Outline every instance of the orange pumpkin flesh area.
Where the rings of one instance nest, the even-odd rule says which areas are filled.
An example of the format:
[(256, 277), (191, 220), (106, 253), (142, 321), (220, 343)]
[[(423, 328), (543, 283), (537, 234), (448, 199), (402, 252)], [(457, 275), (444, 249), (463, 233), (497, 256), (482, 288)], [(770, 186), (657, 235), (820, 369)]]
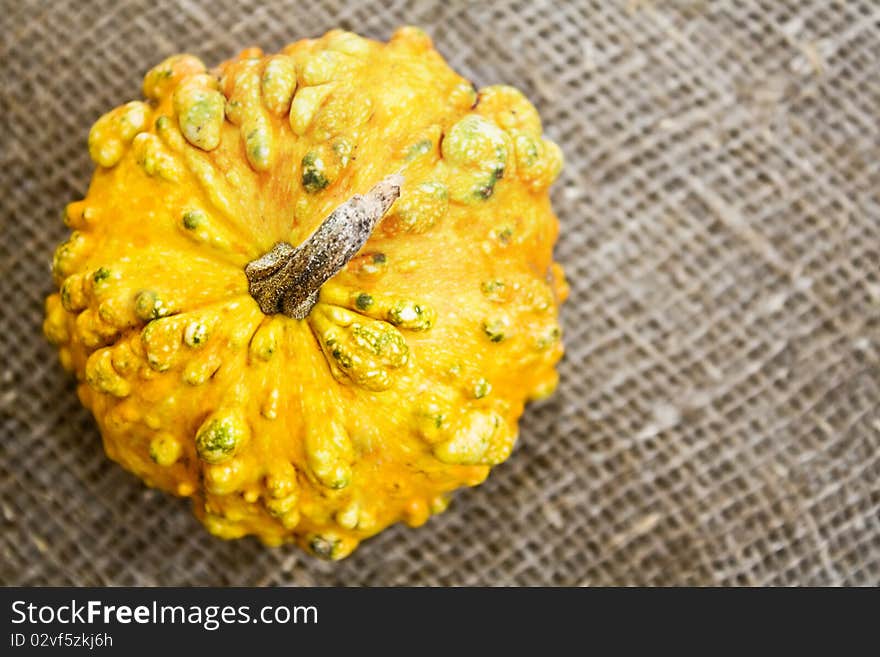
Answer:
[[(558, 228), (546, 191), (562, 166), (559, 148), (541, 137), (541, 122), (533, 106), (514, 88), (496, 85), (477, 91), (449, 68), (422, 30), (402, 27), (386, 45), (340, 31), (289, 45), (273, 56), (252, 48), (211, 71), (188, 54), (169, 58), (145, 75), (144, 100), (127, 103), (99, 119), (89, 135), (89, 151), (98, 166), (85, 199), (68, 205), (66, 219), (74, 233), (56, 252), (52, 269), (60, 291), (47, 298), (46, 336), (59, 348), (62, 364), (77, 375), (79, 396), (97, 419), (107, 454), (149, 485), (192, 499), (195, 511), (211, 533), (229, 539), (253, 533), (270, 546), (293, 540), (322, 558), (342, 558), (363, 539), (402, 519), (414, 527), (445, 507), (450, 490), (479, 483), (511, 453), (525, 402), (550, 394), (558, 381), (554, 366), (562, 354), (557, 308), (567, 294), (563, 274), (551, 255)], [(356, 195), (373, 210), (359, 243), (325, 219)], [(330, 268), (340, 244), (351, 250)], [(383, 193), (388, 211), (374, 204)], [(308, 242), (323, 230), (330, 238)]]

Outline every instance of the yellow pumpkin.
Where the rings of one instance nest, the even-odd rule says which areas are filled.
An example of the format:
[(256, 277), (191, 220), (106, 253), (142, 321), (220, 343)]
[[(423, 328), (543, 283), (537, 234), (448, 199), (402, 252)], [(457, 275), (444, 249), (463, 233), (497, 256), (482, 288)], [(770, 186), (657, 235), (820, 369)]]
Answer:
[(81, 402), (94, 413), (108, 455), (152, 486), (192, 499), (195, 511), (211, 533), (228, 539), (253, 534), (270, 546), (293, 540), (323, 558), (341, 559), (363, 539), (400, 520), (415, 527), (446, 506), (449, 491), (478, 483), (512, 452), (524, 403), (550, 394), (558, 381), (554, 367), (562, 353), (557, 309), (567, 294), (564, 276), (551, 257), (558, 226), (546, 191), (561, 168), (561, 149), (543, 137), (539, 115), (523, 94), (509, 86), (475, 87), (450, 69), (423, 31), (406, 26), (384, 44), (335, 29), (319, 39), (298, 41), (269, 56), (253, 48), (211, 70), (190, 54), (171, 57), (146, 73), (142, 101), (129, 102), (101, 117), (89, 133), (89, 151), (97, 167), (86, 198), (68, 205), (65, 219), (74, 232), (56, 251), (52, 269), (60, 291), (47, 298), (44, 330), (66, 368), (76, 373)]

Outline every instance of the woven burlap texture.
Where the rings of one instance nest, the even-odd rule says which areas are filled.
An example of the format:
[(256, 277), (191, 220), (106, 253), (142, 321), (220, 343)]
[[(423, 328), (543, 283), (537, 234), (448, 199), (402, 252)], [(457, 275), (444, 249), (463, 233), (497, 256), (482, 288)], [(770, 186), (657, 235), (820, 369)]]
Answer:
[[(880, 584), (880, 5), (872, 0), (515, 2), (166, 2), (160, 1), (44, 2), (3, 0), (0, 15), (3, 135), (0, 156), (3, 225), (0, 330), (2, 389), (0, 581), (4, 584), (149, 585), (618, 585), (622, 584), (781, 585)], [(142, 74), (168, 54), (187, 50), (215, 63), (252, 44), (269, 49), (340, 26), (384, 41), (399, 24), (422, 25), (454, 67), (480, 86), (504, 81), (522, 88), (540, 110), (547, 134), (563, 146), (567, 164), (552, 196), (563, 226), (557, 252), (573, 288), (563, 314), (567, 351), (556, 396), (526, 411), (516, 452), (480, 487), (458, 492), (449, 510), (417, 531), (398, 525), (366, 543), (341, 563), (323, 563), (291, 547), (267, 549), (251, 538), (225, 543), (206, 534), (185, 503), (151, 490), (104, 457), (97, 429), (41, 332), (43, 300), (51, 288), (48, 262), (67, 232), (59, 216), (66, 203), (84, 195), (92, 170), (86, 147), (88, 128), (104, 111), (139, 96)]]

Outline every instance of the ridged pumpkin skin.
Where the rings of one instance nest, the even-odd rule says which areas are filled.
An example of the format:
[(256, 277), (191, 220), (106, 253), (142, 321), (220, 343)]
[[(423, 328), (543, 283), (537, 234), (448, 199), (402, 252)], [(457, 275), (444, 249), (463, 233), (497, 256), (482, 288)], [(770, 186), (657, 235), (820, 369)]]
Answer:
[[(479, 91), (449, 68), (422, 30), (402, 27), (386, 45), (340, 31), (291, 44), (273, 56), (252, 48), (211, 71), (189, 54), (169, 58), (145, 75), (144, 101), (129, 102), (102, 117), (91, 130), (88, 147), (97, 167), (86, 198), (68, 205), (66, 219), (74, 233), (56, 252), (52, 270), (61, 291), (47, 298), (46, 336), (59, 347), (61, 363), (77, 375), (80, 400), (96, 417), (108, 456), (155, 487), (193, 499), (195, 512), (212, 533), (228, 539), (253, 533), (270, 546), (294, 540), (321, 557), (342, 558), (363, 539), (402, 519), (414, 527), (445, 507), (448, 491), (480, 482), (511, 453), (525, 402), (550, 394), (557, 382), (554, 366), (562, 354), (557, 312), (567, 286), (551, 255), (558, 228), (546, 191), (562, 165), (559, 148), (544, 138), (536, 109), (512, 87), (492, 86)], [(319, 301), (304, 320), (262, 312), (250, 293), (244, 267), (282, 241), (300, 245), (333, 209), (395, 171), (405, 176), (400, 196), (356, 258), (320, 289)]]

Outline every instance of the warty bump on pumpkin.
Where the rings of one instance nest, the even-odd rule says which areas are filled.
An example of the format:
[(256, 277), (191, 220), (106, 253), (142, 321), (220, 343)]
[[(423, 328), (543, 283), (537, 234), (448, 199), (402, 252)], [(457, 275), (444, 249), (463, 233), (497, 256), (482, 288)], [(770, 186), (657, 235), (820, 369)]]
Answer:
[(194, 55), (171, 56), (146, 74), (142, 101), (129, 102), (101, 117), (90, 131), (88, 148), (97, 168), (85, 199), (68, 205), (65, 219), (74, 232), (55, 252), (52, 271), (60, 291), (47, 298), (44, 332), (59, 349), (62, 365), (77, 374), (79, 397), (97, 419), (107, 454), (148, 484), (193, 500), (194, 510), (210, 532), (227, 539), (252, 534), (271, 545), (294, 540), (322, 558), (342, 558), (363, 539), (402, 519), (414, 527), (445, 507), (450, 490), (479, 483), (512, 451), (524, 403), (550, 394), (558, 381), (554, 366), (563, 353), (557, 311), (568, 292), (562, 272), (551, 256), (559, 226), (546, 192), (562, 166), (561, 149), (543, 137), (538, 113), (525, 97), (509, 85), (478, 90), (450, 69), (421, 29), (399, 29), (386, 45), (335, 29), (319, 39), (298, 41), (270, 56), (251, 48), (210, 71)]

